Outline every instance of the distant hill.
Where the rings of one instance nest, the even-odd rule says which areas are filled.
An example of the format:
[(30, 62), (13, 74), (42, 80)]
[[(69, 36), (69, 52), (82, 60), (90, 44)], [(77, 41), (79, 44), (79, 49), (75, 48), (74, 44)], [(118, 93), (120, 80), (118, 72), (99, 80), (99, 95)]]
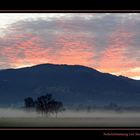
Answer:
[(81, 105), (105, 105), (111, 102), (123, 105), (131, 105), (140, 104), (140, 80), (134, 80), (121, 76), (117, 76), (106, 73), (102, 73), (96, 70), (89, 67), (78, 65), (67, 65), (45, 64), (41, 64), (35, 66), (17, 69), (12, 69), (0, 70), (0, 106), (10, 106), (13, 104), (19, 104), (23, 102), (24, 98), (30, 96), (35, 98), (46, 93), (52, 93), (55, 98), (59, 100), (63, 101), (64, 105), (68, 106)]

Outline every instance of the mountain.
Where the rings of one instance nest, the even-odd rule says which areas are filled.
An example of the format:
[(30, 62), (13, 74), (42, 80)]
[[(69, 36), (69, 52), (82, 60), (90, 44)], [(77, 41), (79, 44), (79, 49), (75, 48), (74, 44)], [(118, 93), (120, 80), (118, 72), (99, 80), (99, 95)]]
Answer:
[(108, 73), (102, 73), (96, 70), (89, 67), (78, 65), (67, 65), (45, 64), (41, 64), (35, 66), (16, 69), (12, 69), (0, 70), (0, 106), (10, 106), (13, 104), (19, 104), (23, 102), (25, 97), (29, 97), (30, 96), (34, 98), (47, 93), (51, 93), (57, 99), (63, 102), (65, 106), (82, 105), (105, 105), (111, 102), (122, 105), (140, 105), (140, 80), (135, 80), (122, 76), (118, 76), (112, 75)]

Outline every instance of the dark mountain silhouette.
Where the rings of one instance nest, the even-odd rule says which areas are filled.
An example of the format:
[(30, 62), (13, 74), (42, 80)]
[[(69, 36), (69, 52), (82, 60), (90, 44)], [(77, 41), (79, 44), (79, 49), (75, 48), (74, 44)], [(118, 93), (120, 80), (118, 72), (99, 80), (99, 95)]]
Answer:
[(17, 69), (8, 69), (0, 71), (0, 106), (9, 106), (12, 104), (18, 104), (22, 102), (24, 98), (30, 96), (35, 98), (39, 96), (47, 93), (51, 93), (57, 99), (61, 101), (66, 105), (91, 105), (95, 104), (98, 105), (104, 105), (108, 104), (112, 102), (123, 105), (131, 105), (140, 104), (140, 80), (133, 80), (129, 78), (122, 76), (117, 76), (106, 73), (102, 73), (94, 69), (85, 66), (77, 65), (67, 65), (45, 64), (41, 64), (35, 66)]

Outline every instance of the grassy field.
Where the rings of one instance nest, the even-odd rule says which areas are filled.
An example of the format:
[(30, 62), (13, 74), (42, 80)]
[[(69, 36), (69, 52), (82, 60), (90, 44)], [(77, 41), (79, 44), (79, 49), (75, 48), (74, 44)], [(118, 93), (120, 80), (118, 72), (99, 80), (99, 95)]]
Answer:
[(57, 118), (53, 115), (49, 117), (43, 116), (43, 117), (35, 112), (27, 112), (19, 110), (3, 109), (1, 109), (0, 112), (0, 127), (140, 127), (140, 112), (125, 112), (119, 113), (111, 111), (105, 111), (81, 112), (76, 112), (70, 111), (59, 113)]
[(0, 127), (134, 127), (139, 126), (140, 128), (140, 118), (43, 118), (39, 117), (41, 118), (0, 118)]

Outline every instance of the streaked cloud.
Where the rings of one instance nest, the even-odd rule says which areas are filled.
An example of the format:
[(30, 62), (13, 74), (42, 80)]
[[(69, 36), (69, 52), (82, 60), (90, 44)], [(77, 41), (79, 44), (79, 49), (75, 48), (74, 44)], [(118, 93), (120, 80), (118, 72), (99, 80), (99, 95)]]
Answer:
[(140, 62), (140, 48), (139, 50), (140, 42), (139, 38), (140, 36), (140, 13), (34, 13), (26, 14), (28, 13), (20, 14), (22, 13), (10, 14), (2, 14), (1, 12), (0, 17), (1, 21), (0, 22), (0, 68), (19, 67), (28, 66), (42, 63), (77, 64), (89, 66), (97, 69), (100, 71), (107, 72), (119, 75), (123, 75), (134, 78), (140, 77)]

